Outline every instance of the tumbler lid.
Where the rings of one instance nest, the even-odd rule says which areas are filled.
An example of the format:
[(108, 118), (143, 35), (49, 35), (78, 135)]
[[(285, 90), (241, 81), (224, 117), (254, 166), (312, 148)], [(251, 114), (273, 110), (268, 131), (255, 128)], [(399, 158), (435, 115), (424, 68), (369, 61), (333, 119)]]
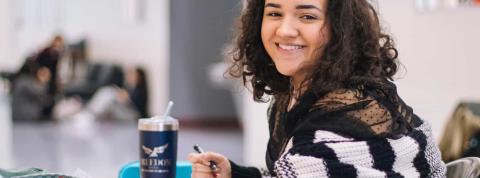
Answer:
[(178, 120), (175, 119), (169, 116), (165, 119), (160, 119), (160, 116), (156, 116), (152, 118), (143, 118), (138, 120), (138, 129), (141, 131), (177, 131), (179, 127)]

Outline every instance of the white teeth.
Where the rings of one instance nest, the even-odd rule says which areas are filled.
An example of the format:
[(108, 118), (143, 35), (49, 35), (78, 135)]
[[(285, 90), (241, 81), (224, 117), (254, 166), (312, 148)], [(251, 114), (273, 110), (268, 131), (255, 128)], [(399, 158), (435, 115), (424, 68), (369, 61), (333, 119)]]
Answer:
[(299, 45), (282, 44), (278, 44), (279, 47), (284, 50), (294, 50), (303, 48), (303, 46)]

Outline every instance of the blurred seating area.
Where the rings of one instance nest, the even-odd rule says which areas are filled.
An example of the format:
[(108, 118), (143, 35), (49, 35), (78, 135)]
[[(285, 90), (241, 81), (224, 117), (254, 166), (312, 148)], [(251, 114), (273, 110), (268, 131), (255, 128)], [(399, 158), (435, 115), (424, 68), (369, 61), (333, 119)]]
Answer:
[(75, 44), (64, 45), (63, 37), (56, 35), (49, 45), (38, 52), (34, 52), (26, 58), (21, 67), (13, 72), (3, 72), (1, 76), (9, 82), (8, 87), (12, 100), (11, 105), (13, 121), (38, 121), (59, 120), (77, 117), (79, 113), (88, 114), (96, 119), (119, 120), (135, 120), (141, 117), (148, 117), (148, 97), (147, 72), (141, 67), (122, 66), (117, 64), (101, 62), (92, 62), (87, 55), (87, 40), (82, 40)]
[(67, 97), (75, 96), (79, 96), (86, 101), (90, 99), (97, 90), (102, 87), (112, 85), (122, 86), (124, 79), (124, 74), (121, 67), (117, 65), (112, 64), (92, 63), (86, 63), (84, 69), (87, 71), (84, 71), (85, 75), (84, 76), (76, 77), (76, 79), (71, 82), (66, 83), (64, 87), (64, 95)]

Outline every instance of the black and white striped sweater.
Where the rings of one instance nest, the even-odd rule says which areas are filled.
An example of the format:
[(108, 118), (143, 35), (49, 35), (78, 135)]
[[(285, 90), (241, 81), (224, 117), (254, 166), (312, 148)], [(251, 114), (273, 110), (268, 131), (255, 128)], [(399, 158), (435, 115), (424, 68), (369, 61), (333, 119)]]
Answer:
[(429, 124), (425, 122), (409, 134), (397, 139), (380, 138), (368, 140), (358, 140), (340, 135), (330, 131), (318, 130), (314, 133), (315, 137), (311, 144), (293, 146), (275, 162), (275, 170), (276, 176), (269, 175), (268, 171), (264, 171), (260, 176), (260, 172), (254, 168), (245, 168), (232, 164), (233, 178), (243, 177), (263, 177), (268, 178), (272, 177), (291, 178), (347, 177), (430, 177), (434, 178), (441, 177), (445, 177), (446, 170), (445, 165), (441, 160), (441, 155), (432, 137)]
[[(232, 178), (274, 177), (291, 178), (338, 177), (445, 177), (446, 168), (441, 158), (441, 154), (432, 137), (430, 125), (413, 114), (411, 108), (405, 105), (393, 89), (389, 95), (378, 95), (374, 92), (364, 92), (367, 97), (362, 96), (358, 97), (355, 92), (341, 92), (332, 94), (320, 99), (308, 94), (301, 99), (299, 106), (294, 107), (291, 112), (284, 113), (273, 110), (270, 113), (270, 128), (271, 132), (267, 154), (267, 161), (268, 171), (261, 171), (256, 168), (239, 166), (232, 162)], [(390, 134), (395, 121), (401, 119), (409, 121), (409, 125), (399, 134)], [(287, 134), (280, 136), (275, 136), (275, 117), (279, 117), (280, 122)], [(392, 104), (392, 100), (396, 100), (396, 104)]]
[(441, 156), (439, 150), (432, 139), (430, 127), (425, 121), (421, 126), (417, 128), (409, 134), (397, 139), (380, 138), (365, 140), (359, 140), (339, 135), (333, 132), (320, 130), (315, 132), (315, 138), (312, 144), (296, 146), (290, 149), (275, 162), (275, 171), (278, 177), (292, 178), (301, 177), (383, 177), (445, 177), (445, 165), (441, 160)]

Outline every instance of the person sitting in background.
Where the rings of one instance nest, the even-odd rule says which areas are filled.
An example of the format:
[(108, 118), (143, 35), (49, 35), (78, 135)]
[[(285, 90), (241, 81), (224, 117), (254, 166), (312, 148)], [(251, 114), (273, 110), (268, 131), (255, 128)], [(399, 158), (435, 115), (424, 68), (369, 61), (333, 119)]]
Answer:
[[(54, 101), (54, 98), (58, 91), (59, 80), (57, 78), (58, 65), (64, 46), (64, 41), (62, 36), (58, 35), (53, 38), (53, 39), (49, 45), (38, 53), (36, 60), (40, 67), (44, 67), (48, 69), (51, 75), (51, 79), (48, 83), (47, 94), (48, 92), (48, 97), (53, 98), (50, 100)], [(47, 107), (43, 111), (45, 115), (49, 116), (51, 113), (55, 103), (51, 103), (51, 106)]]
[(133, 105), (139, 113), (140, 117), (145, 118), (149, 117), (148, 110), (148, 89), (146, 73), (144, 69), (140, 67), (132, 68), (127, 70), (126, 79), (126, 84), (124, 88), (120, 93), (120, 98), (125, 101), (130, 100)]
[[(292, 178), (301, 177), (445, 177), (446, 168), (432, 135), (429, 123), (419, 118), (397, 93), (396, 86), (392, 81), (398, 67), (397, 58), (398, 54), (391, 36), (382, 31), (376, 11), (368, 0), (247, 0), (247, 5), (240, 19), (240, 30), (233, 53), (233, 64), (229, 71), (232, 76), (243, 78), (244, 84), (253, 88), (254, 101), (264, 101), (271, 95), (271, 102), (268, 121), (270, 137), (267, 145), (266, 158), (267, 171), (262, 171), (255, 167), (246, 167), (238, 165), (221, 154), (210, 152), (201, 154), (191, 153), (188, 160), (192, 163), (192, 178), (249, 178), (272, 177)], [(209, 169), (210, 160), (216, 162), (219, 169)]]
[(51, 73), (47, 68), (43, 67), (39, 67), (37, 63), (33, 60), (27, 60), (18, 73), (15, 78), (12, 89), (12, 100), (11, 104), (12, 114), (12, 119), (15, 121), (34, 121), (47, 120), (48, 116), (43, 113), (44, 109), (50, 106), (52, 102), (48, 96), (47, 91), (48, 83), (51, 78)]
[(57, 79), (58, 63), (61, 57), (61, 52), (63, 51), (64, 45), (64, 41), (62, 36), (57, 35), (53, 39), (49, 45), (38, 53), (37, 58), (38, 65), (42, 67), (46, 67), (50, 72), (52, 77), (48, 84), (48, 93), (54, 95), (52, 94), (56, 94), (57, 90)]
[(110, 118), (118, 120), (138, 119), (139, 117), (148, 117), (147, 108), (148, 92), (147, 90), (146, 75), (143, 68), (138, 67), (133, 69), (131, 68), (126, 70), (126, 79), (125, 86), (121, 87), (115, 86), (109, 86), (100, 88), (94, 95), (87, 105), (87, 110), (91, 111), (97, 118)]
[[(91, 117), (96, 119), (109, 120), (129, 120), (148, 117), (148, 88), (146, 74), (145, 70), (140, 67), (135, 68), (126, 69), (126, 80), (124, 86), (111, 85), (102, 87), (96, 91), (90, 100), (85, 105), (85, 107), (80, 106), (82, 102), (76, 97), (71, 98), (59, 103), (55, 108), (57, 114), (56, 118), (61, 119), (70, 115), (74, 118)], [(61, 113), (63, 109), (70, 110), (66, 108), (79, 108), (78, 111), (68, 111), (71, 113), (63, 114)]]
[(480, 157), (480, 103), (461, 102), (456, 108), (451, 117), (448, 121), (445, 127), (442, 138), (440, 142), (440, 149), (442, 153), (442, 157), (443, 161), (448, 162), (464, 157)]

